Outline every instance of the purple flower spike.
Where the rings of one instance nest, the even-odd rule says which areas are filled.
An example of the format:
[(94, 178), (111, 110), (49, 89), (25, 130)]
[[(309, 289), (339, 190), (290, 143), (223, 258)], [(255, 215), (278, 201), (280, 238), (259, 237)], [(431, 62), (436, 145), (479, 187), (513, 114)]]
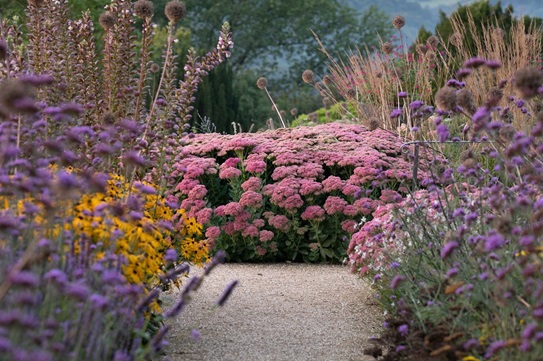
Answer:
[(403, 336), (407, 336), (407, 335), (409, 332), (409, 328), (407, 324), (403, 324), (398, 327), (398, 329), (399, 333)]
[(442, 249), (440, 254), (442, 259), (444, 259), (450, 256), (455, 249), (459, 247), (459, 246), (458, 242), (454, 241), (451, 241), (444, 245), (444, 246)]
[(488, 62), (484, 59), (476, 57), (466, 60), (463, 66), (466, 68), (474, 68), (474, 69), (482, 66), (486, 64)]
[(400, 92), (398, 92), (397, 96), (400, 98), (406, 98), (408, 94), (406, 93), (408, 92), (402, 91)]
[(487, 60), (485, 64), (489, 69), (494, 70), (501, 68), (502, 66), (501, 62), (494, 60)]
[(38, 276), (32, 272), (28, 271), (20, 271), (14, 274), (11, 274), (9, 278), (12, 284), (24, 287), (29, 287), (33, 288), (38, 286), (40, 281)]
[(399, 285), (401, 283), (407, 280), (407, 279), (405, 276), (401, 275), (396, 275), (393, 279), (390, 284), (390, 288), (393, 289), (397, 288)]
[(223, 293), (219, 299), (218, 298), (217, 305), (219, 306), (223, 306), (232, 293), (234, 288), (238, 285), (239, 281), (238, 280), (234, 280), (228, 285)]
[(396, 118), (400, 116), (402, 112), (402, 110), (400, 109), (395, 109), (390, 113), (390, 117), (392, 118)]
[(486, 359), (493, 357), (494, 354), (505, 347), (506, 345), (505, 341), (500, 340), (492, 343), (490, 345), (487, 349), (486, 353), (485, 354), (485, 358), (488, 358)]

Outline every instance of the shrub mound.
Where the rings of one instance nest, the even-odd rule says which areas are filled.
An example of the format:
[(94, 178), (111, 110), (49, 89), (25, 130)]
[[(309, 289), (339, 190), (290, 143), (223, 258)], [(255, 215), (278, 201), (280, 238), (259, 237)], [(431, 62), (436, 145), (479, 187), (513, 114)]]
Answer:
[[(372, 219), (373, 213), (380, 205), (400, 201), (411, 180), (412, 170), (408, 159), (403, 157), (401, 150), (402, 140), (391, 133), (380, 129), (371, 131), (362, 126), (332, 123), (311, 127), (303, 127), (250, 134), (225, 135), (215, 134), (196, 134), (179, 148), (171, 176), (175, 183), (171, 186), (183, 209), (205, 227), (206, 236), (217, 249), (225, 249), (231, 261), (278, 261), (287, 260), (311, 262), (340, 262), (344, 260), (349, 236), (356, 231), (359, 221)], [(418, 175), (421, 179), (426, 176), (427, 163), (421, 162)]]

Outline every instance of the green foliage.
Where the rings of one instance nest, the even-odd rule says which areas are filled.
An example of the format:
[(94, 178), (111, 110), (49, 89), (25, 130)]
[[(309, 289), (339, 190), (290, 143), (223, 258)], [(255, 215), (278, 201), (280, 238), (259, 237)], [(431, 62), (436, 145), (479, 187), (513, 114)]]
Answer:
[(299, 126), (310, 125), (323, 124), (333, 122), (340, 120), (354, 121), (355, 119), (354, 115), (356, 112), (353, 106), (349, 104), (345, 103), (337, 103), (328, 108), (325, 107), (317, 109), (317, 110), (309, 114), (301, 114), (292, 122), (291, 126), (294, 127)]

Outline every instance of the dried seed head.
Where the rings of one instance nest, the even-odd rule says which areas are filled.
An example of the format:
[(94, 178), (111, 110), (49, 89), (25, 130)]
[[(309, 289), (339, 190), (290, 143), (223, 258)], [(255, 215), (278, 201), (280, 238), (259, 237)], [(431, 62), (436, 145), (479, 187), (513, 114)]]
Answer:
[(396, 15), (393, 19), (392, 21), (392, 25), (398, 30), (404, 27), (406, 22), (404, 17), (400, 15)]
[(492, 107), (497, 106), (500, 101), (503, 97), (503, 90), (499, 88), (492, 88), (487, 94), (487, 98), (486, 102), (487, 106)]
[(22, 113), (31, 114), (35, 113), (38, 109), (35, 103), (35, 91), (34, 87), (17, 79), (9, 78), (0, 83), (0, 114), (7, 115), (17, 113)]
[(493, 38), (499, 40), (503, 39), (504, 34), (504, 30), (498, 27), (492, 27), (492, 31), (491, 33)]
[(504, 141), (509, 142), (511, 141), (517, 132), (513, 125), (511, 124), (505, 123), (499, 130), (499, 135)]
[(329, 97), (325, 97), (322, 99), (322, 103), (325, 108), (328, 108), (329, 107), (331, 103), (331, 99)]
[(178, 23), (181, 19), (183, 19), (186, 13), (186, 7), (184, 3), (177, 0), (173, 0), (173, 1), (168, 2), (165, 8), (165, 14), (168, 19), (174, 24)]
[(313, 113), (308, 114), (308, 117), (311, 122), (318, 122), (318, 116), (315, 112), (311, 112)]
[(449, 37), (449, 43), (454, 46), (456, 47), (460, 47), (462, 45), (463, 39), (462, 35), (460, 33), (456, 32)]
[(445, 111), (454, 111), (456, 107), (457, 103), (456, 94), (456, 90), (451, 87), (446, 86), (440, 89), (439, 89), (435, 96), (435, 102), (438, 108)]
[(381, 49), (384, 54), (388, 54), (387, 55), (392, 53), (394, 48), (392, 44), (390, 42), (386, 42), (382, 44)]
[(114, 114), (111, 112), (107, 112), (102, 115), (102, 120), (103, 124), (111, 125), (115, 123), (116, 118)]
[(517, 71), (513, 77), (513, 84), (515, 88), (520, 94), (523, 99), (530, 99), (538, 94), (538, 90), (541, 85), (543, 81), (543, 76), (540, 70), (536, 68), (532, 67), (527, 67)]
[(154, 7), (153, 3), (149, 0), (139, 0), (134, 3), (134, 11), (136, 15), (140, 18), (144, 19), (151, 18), (153, 15), (154, 11)]
[(5, 41), (1, 40), (0, 41), (0, 61), (4, 61), (7, 57), (8, 50)]
[(106, 30), (110, 29), (114, 26), (116, 21), (115, 17), (111, 12), (107, 11), (100, 15), (99, 20), (100, 25)]
[(434, 49), (437, 48), (439, 41), (437, 37), (432, 35), (427, 40), (427, 44), (430, 48)]
[(425, 59), (429, 62), (431, 62), (435, 60), (436, 59), (436, 55), (434, 51), (429, 49), (426, 53), (425, 55)]
[(262, 90), (266, 88), (268, 84), (268, 82), (266, 78), (264, 77), (260, 77), (257, 81), (257, 87)]
[(464, 109), (467, 113), (471, 114), (471, 115), (475, 113), (476, 109), (474, 102), (472, 93), (466, 89), (461, 89), (456, 92), (456, 99), (457, 105)]
[(37, 8), (37, 7), (41, 6), (41, 5), (43, 2), (43, 0), (28, 0), (28, 5), (32, 6)]
[(160, 70), (160, 66), (156, 63), (152, 63), (150, 68), (151, 72), (156, 73)]
[(287, 114), (285, 110), (281, 110), (279, 113), (282, 118), (285, 118)]
[(463, 161), (467, 160), (468, 159), (473, 159), (474, 156), (472, 150), (470, 149), (468, 149), (464, 151), (460, 154), (460, 160)]
[(333, 81), (331, 76), (327, 75), (326, 74), (323, 78), (323, 83), (327, 86), (329, 86), (333, 84)]
[(428, 47), (424, 44), (417, 44), (416, 49), (417, 52), (421, 54), (425, 54), (428, 50)]
[(346, 93), (345, 96), (345, 98), (349, 100), (353, 100), (357, 98), (357, 93), (356, 88), (349, 88)]
[(314, 75), (313, 71), (309, 70), (305, 70), (302, 75), (302, 80), (306, 83), (312, 83), (314, 80)]
[(371, 131), (372, 131), (379, 128), (380, 124), (379, 118), (373, 117), (368, 120), (368, 126)]
[(290, 114), (293, 116), (295, 116), (299, 113), (298, 112), (297, 108), (293, 108), (290, 110)]

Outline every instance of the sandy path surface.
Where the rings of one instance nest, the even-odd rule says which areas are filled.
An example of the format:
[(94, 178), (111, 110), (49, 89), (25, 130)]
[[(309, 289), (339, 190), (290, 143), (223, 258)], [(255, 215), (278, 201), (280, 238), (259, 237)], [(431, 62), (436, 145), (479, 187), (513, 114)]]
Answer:
[[(229, 361), (258, 360), (333, 360), (356, 361), (375, 360), (362, 354), (363, 348), (368, 345), (368, 338), (379, 335), (382, 323), (380, 310), (374, 301), (370, 287), (342, 266), (295, 264), (224, 264), (215, 268), (178, 317), (168, 322), (172, 327), (168, 337), (169, 344), (165, 360), (176, 361), (214, 360)], [(240, 282), (224, 306), (217, 308), (216, 303), (228, 283), (236, 278)], [(166, 308), (174, 303), (180, 293), (173, 292), (163, 296)], [(192, 334), (195, 328), (200, 335), (199, 339)], [(191, 271), (196, 274), (200, 271), (195, 268)]]

